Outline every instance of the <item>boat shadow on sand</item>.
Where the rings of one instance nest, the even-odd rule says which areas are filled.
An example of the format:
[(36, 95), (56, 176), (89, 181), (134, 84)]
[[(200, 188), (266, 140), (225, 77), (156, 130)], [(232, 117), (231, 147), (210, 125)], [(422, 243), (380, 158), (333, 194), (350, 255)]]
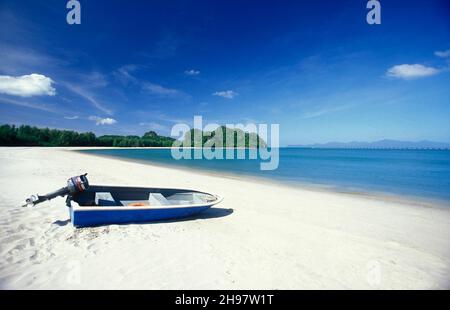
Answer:
[[(158, 224), (165, 223), (180, 222), (198, 220), (205, 220), (209, 219), (225, 217), (230, 215), (235, 211), (230, 208), (211, 208), (195, 215), (183, 218), (177, 218), (165, 220), (156, 221), (140, 222), (134, 222), (119, 224), (113, 224), (116, 225), (124, 226), (129, 225), (135, 225)], [(55, 225), (62, 226), (70, 225), (71, 220), (67, 219), (65, 220), (58, 220), (52, 223)], [(103, 225), (99, 225), (95, 227), (108, 226), (108, 224)]]

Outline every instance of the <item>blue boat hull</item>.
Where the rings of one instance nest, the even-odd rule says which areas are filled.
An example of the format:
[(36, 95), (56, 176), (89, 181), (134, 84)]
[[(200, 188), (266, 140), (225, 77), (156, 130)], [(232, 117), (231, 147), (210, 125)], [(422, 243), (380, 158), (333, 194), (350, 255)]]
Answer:
[(137, 223), (168, 220), (189, 217), (204, 211), (223, 200), (219, 196), (197, 191), (185, 189), (155, 188), (110, 186), (98, 185), (91, 185), (88, 189), (70, 198), (67, 202), (70, 211), (71, 221), (75, 227), (84, 227), (114, 224)]
[(204, 211), (210, 208), (212, 206), (201, 206), (197, 207), (166, 208), (162, 209), (139, 209), (129, 210), (131, 209), (123, 210), (118, 209), (116, 210), (111, 209), (105, 210), (82, 210), (70, 208), (71, 221), (75, 227), (87, 227), (114, 224), (134, 223), (158, 221), (182, 218), (188, 217)]

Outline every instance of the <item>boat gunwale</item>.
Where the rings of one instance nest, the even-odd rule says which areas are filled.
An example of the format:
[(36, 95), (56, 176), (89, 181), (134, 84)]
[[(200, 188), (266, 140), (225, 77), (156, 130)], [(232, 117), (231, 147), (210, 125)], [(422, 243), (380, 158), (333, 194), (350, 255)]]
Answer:
[(106, 185), (101, 185), (94, 185), (92, 186), (106, 187), (110, 187), (124, 189), (142, 189), (149, 190), (153, 189), (164, 190), (177, 190), (210, 195), (216, 198), (214, 201), (194, 204), (176, 205), (152, 206), (80, 206), (77, 202), (72, 199), (69, 200), (70, 208), (74, 211), (121, 211), (144, 210), (154, 210), (175, 209), (192, 208), (207, 207), (211, 207), (223, 201), (225, 198), (219, 195), (196, 190), (188, 189), (161, 187), (156, 188), (156, 187), (129, 186), (119, 186), (104, 184)]

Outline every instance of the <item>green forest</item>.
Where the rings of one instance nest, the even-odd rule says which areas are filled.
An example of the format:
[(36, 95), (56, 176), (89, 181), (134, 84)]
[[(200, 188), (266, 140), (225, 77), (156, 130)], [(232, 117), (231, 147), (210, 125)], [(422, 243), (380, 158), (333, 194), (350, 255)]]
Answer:
[(93, 146), (116, 147), (170, 147), (175, 139), (169, 137), (159, 136), (156, 132), (152, 131), (145, 133), (142, 137), (136, 136), (105, 135), (97, 137), (93, 132), (80, 133), (73, 131), (44, 128), (40, 128), (24, 125), (20, 126), (8, 125), (0, 125), (0, 146), (43, 146), (47, 147), (64, 146)]
[[(45, 147), (68, 146), (78, 146), (123, 147), (171, 147), (175, 139), (170, 137), (160, 136), (154, 131), (147, 132), (142, 136), (103, 135), (98, 137), (92, 132), (79, 133), (75, 131), (33, 127), (26, 125), (16, 126), (15, 125), (0, 125), (0, 146), (41, 146)], [(232, 129), (222, 126), (222, 147), (266, 147), (266, 142), (255, 133), (248, 133), (238, 129)], [(202, 136), (202, 141), (201, 146), (212, 142), (219, 137), (216, 136), (217, 130), (213, 132), (202, 132), (193, 129), (185, 135), (184, 146), (200, 146), (194, 140), (194, 136)], [(216, 146), (221, 143), (217, 141)]]
[[(201, 146), (205, 146), (207, 143), (211, 146), (213, 142), (216, 146), (220, 145), (223, 147), (235, 147), (258, 148), (263, 148), (268, 147), (266, 143), (258, 134), (245, 132), (240, 129), (233, 129), (222, 126), (211, 132), (198, 130), (199, 129), (192, 129), (185, 135), (184, 144), (185, 146), (188, 145), (197, 147), (200, 146), (200, 141), (196, 141), (196, 137), (201, 137)], [(216, 133), (220, 133), (221, 130), (221, 136)], [(231, 140), (233, 143), (231, 146)]]

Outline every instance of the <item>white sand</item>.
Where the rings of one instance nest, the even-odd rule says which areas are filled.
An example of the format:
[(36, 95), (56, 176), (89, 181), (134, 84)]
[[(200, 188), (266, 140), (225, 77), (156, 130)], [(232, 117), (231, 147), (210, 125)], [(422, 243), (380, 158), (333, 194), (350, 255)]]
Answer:
[[(291, 188), (152, 166), (80, 154), (61, 149), (27, 148), (0, 148), (0, 288), (7, 289), (98, 289), (326, 289), (410, 289), (450, 288), (450, 209), (385, 201), (364, 197)], [(18, 204), (30, 194), (43, 194), (63, 186), (67, 178), (88, 171), (91, 184), (114, 184), (193, 188), (223, 195), (226, 199), (215, 209), (208, 210), (202, 217), (185, 221), (139, 225), (117, 225), (94, 228), (74, 229), (68, 220), (69, 215), (63, 199), (59, 198), (35, 208), (20, 208)]]

